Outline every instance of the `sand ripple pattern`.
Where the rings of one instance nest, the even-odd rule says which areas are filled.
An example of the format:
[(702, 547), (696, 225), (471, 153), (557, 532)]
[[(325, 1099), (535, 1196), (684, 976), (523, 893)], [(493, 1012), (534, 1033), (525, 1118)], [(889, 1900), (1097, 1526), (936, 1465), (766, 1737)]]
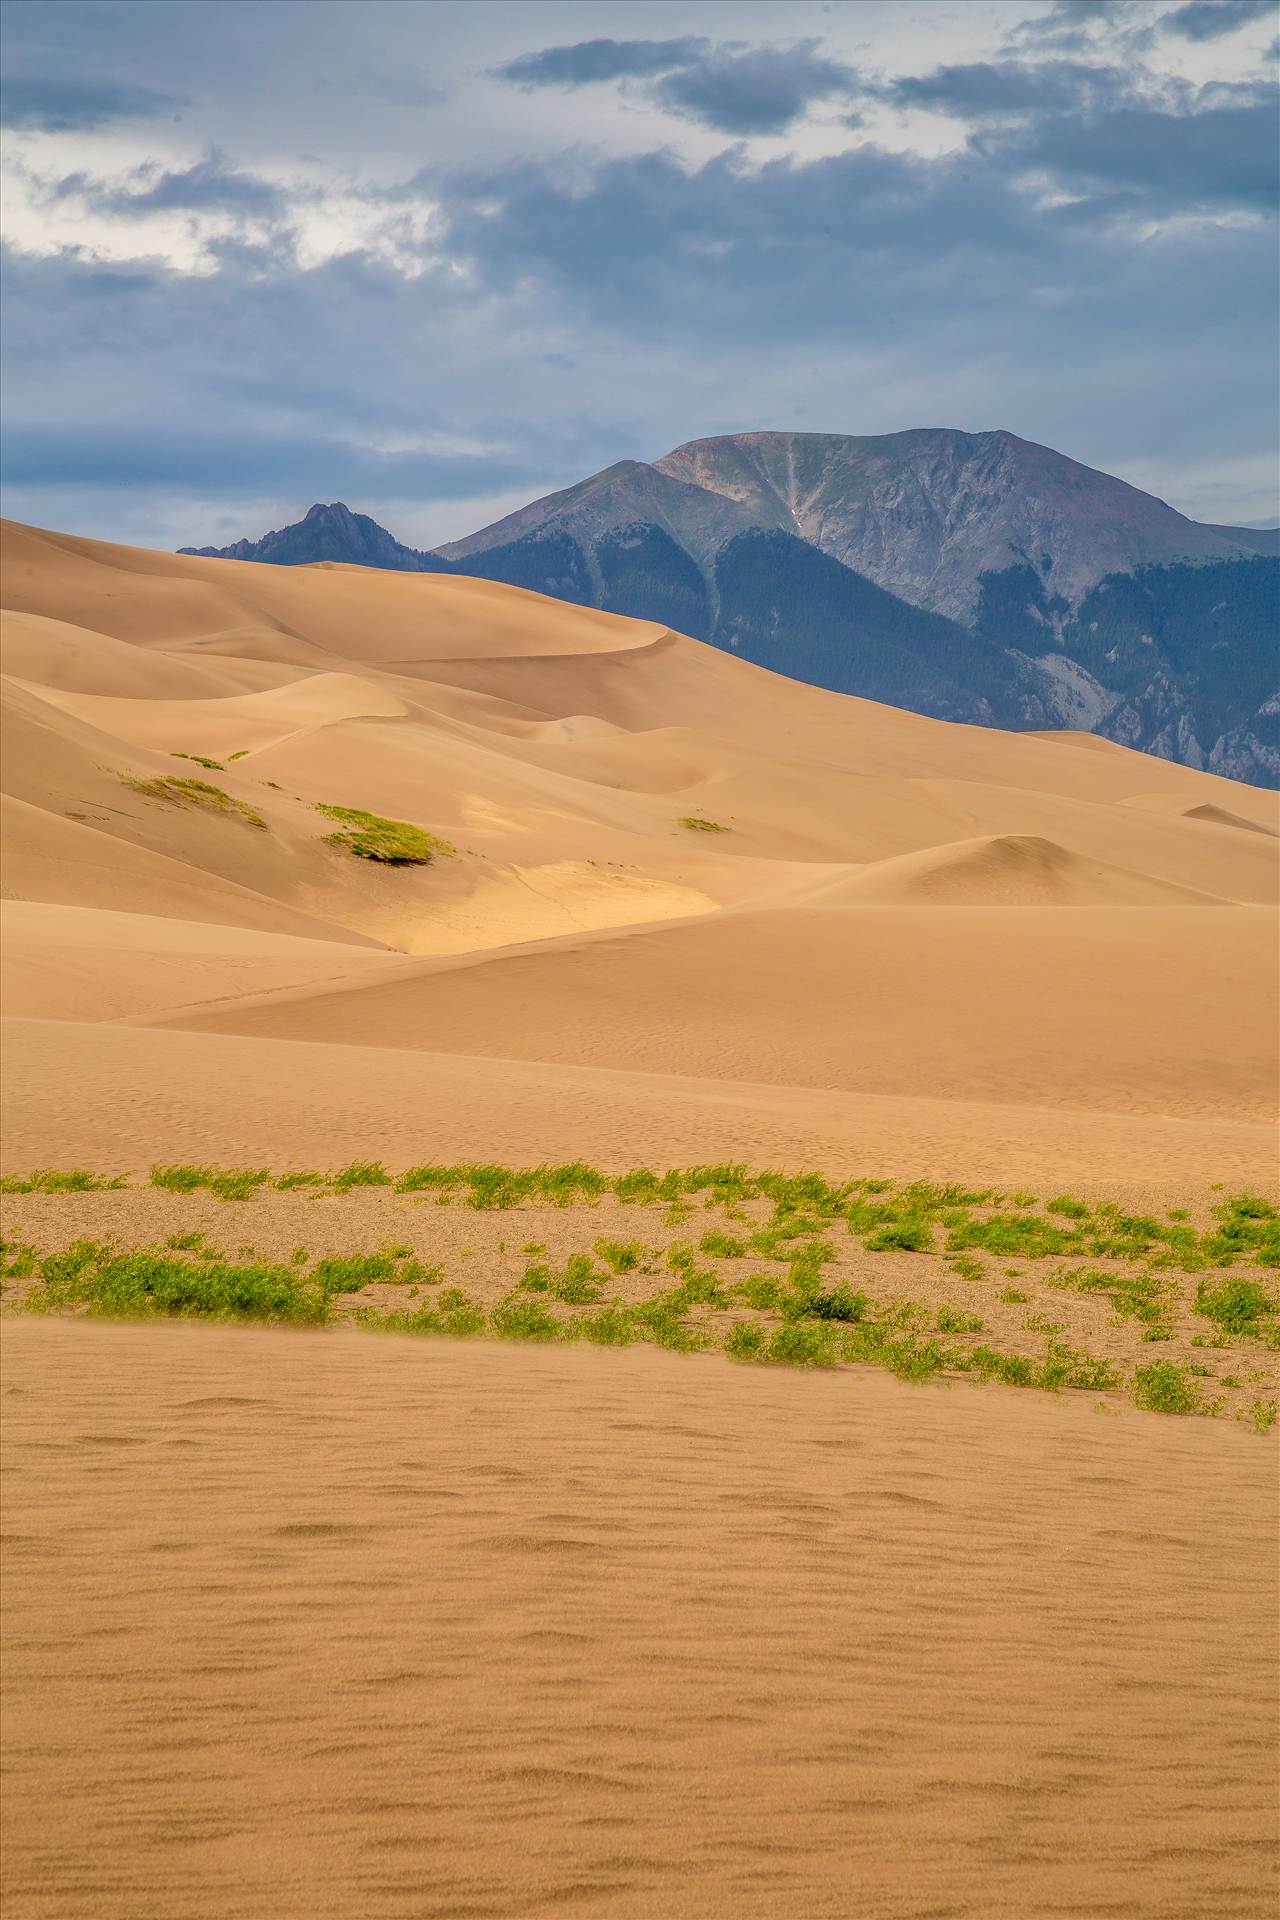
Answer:
[(912, 1389), (878, 1375), (803, 1378), (645, 1353), (550, 1352), (217, 1328), (10, 1321), (5, 1338), (5, 1893), (9, 1920), (259, 1920), (259, 1916), (646, 1916), (891, 1917), (1254, 1916), (1274, 1913), (1276, 1585), (1272, 1539), (1273, 1447), (1242, 1432), (994, 1391)]

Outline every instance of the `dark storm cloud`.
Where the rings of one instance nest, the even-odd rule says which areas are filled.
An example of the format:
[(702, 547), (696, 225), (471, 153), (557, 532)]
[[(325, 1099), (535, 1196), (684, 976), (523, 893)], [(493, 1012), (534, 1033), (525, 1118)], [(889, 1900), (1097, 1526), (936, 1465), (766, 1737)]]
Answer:
[(181, 96), (109, 78), (9, 74), (0, 85), (0, 124), (8, 127), (54, 132), (96, 129), (113, 121), (132, 118), (152, 118), (173, 113), (186, 103)]
[(1252, 22), (1274, 13), (1274, 0), (1189, 0), (1187, 4), (1160, 18), (1160, 27), (1193, 41), (1205, 41), (1225, 36)]
[(574, 87), (619, 79), (649, 82), (646, 92), (655, 105), (733, 136), (771, 135), (784, 131), (815, 102), (855, 91), (858, 78), (848, 66), (819, 54), (817, 40), (803, 40), (788, 46), (743, 47), (738, 43), (715, 45), (704, 39), (689, 38), (660, 41), (595, 40), (546, 49), (517, 58), (496, 70), (499, 77), (521, 85)]

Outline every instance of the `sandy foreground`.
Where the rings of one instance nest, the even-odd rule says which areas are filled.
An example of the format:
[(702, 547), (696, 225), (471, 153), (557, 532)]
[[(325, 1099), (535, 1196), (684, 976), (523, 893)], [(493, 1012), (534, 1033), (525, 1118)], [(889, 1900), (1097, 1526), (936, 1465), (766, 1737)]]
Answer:
[(795, 1377), (652, 1353), (529, 1352), (337, 1335), (13, 1321), (6, 1329), (7, 1912), (24, 1920), (335, 1915), (1043, 1915), (1260, 1916), (1272, 1912), (1277, 1609), (1271, 1449), (1238, 1430), (990, 1390), (911, 1389), (883, 1376)]

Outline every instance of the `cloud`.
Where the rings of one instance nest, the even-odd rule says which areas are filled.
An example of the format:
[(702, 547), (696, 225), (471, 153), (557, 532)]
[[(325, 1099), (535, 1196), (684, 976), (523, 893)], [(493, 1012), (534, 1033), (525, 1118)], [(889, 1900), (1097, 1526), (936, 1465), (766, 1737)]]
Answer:
[(1211, 107), (1195, 112), (1167, 112), (1151, 106), (1129, 106), (1078, 118), (1036, 117), (1014, 136), (985, 143), (989, 157), (1015, 167), (1045, 170), (1061, 184), (1080, 189), (1097, 186), (1127, 190), (1130, 210), (1162, 216), (1229, 208), (1265, 213), (1273, 209), (1280, 186), (1273, 107), (1268, 100), (1254, 99), (1242, 105)]
[(377, 451), (338, 437), (294, 429), (287, 433), (266, 433), (241, 422), (233, 429), (176, 427), (160, 422), (141, 428), (123, 422), (108, 426), (32, 424), (9, 428), (4, 439), (5, 486), (32, 490), (76, 484), (125, 491), (147, 488), (180, 489), (230, 498), (259, 496), (264, 492), (312, 493), (323, 498), (347, 492), (363, 498), (378, 490), (425, 500), (468, 498), (535, 480), (537, 471), (524, 456), (513, 459), (449, 453)]
[(95, 129), (114, 121), (133, 118), (153, 118), (170, 114), (187, 104), (183, 96), (107, 78), (86, 78), (69, 75), (56, 77), (9, 75), (0, 88), (0, 126), (50, 132), (64, 132)]
[(495, 70), (499, 77), (527, 88), (546, 86), (577, 87), (622, 79), (642, 83), (646, 97), (657, 107), (737, 137), (781, 134), (816, 101), (853, 92), (859, 83), (852, 68), (818, 53), (818, 40), (804, 40), (785, 46), (743, 47), (740, 42), (714, 45), (704, 38), (688, 38), (653, 41), (596, 40), (550, 48), (518, 57)]
[(883, 89), (887, 97), (899, 105), (937, 110), (965, 119), (995, 118), (1030, 112), (1079, 112), (1100, 101), (1130, 91), (1131, 79), (1117, 69), (1061, 60), (1032, 62), (1010, 61), (943, 66), (926, 75), (902, 77)]
[(515, 58), (494, 70), (498, 77), (527, 88), (548, 86), (575, 87), (627, 78), (655, 77), (695, 60), (707, 51), (711, 43), (699, 37), (670, 39), (621, 41), (603, 38), (544, 49)]
[(810, 39), (786, 48), (762, 48), (738, 52), (719, 48), (665, 76), (653, 90), (657, 103), (718, 130), (740, 136), (777, 134), (783, 132), (815, 102), (836, 95), (848, 95), (858, 86), (857, 77), (849, 66), (817, 55), (818, 42)]
[(1078, 51), (1096, 44), (1090, 28), (1096, 23), (1106, 28), (1120, 24), (1132, 0), (1057, 0), (1048, 13), (1025, 20), (1014, 26), (1007, 36), (1009, 44), (1049, 47), (1065, 51)]
[(228, 213), (249, 218), (271, 218), (284, 212), (290, 201), (281, 188), (252, 174), (230, 166), (223, 155), (212, 153), (186, 169), (166, 170), (150, 162), (126, 175), (123, 184), (107, 183), (80, 171), (64, 176), (47, 191), (50, 201), (79, 200), (97, 213), (139, 220), (154, 214), (178, 211), (198, 213)]
[(1159, 20), (1160, 27), (1193, 41), (1205, 41), (1225, 36), (1254, 21), (1272, 14), (1274, 10), (1274, 0), (1190, 0)]
[(288, 201), (282, 189), (254, 174), (233, 167), (224, 154), (213, 151), (186, 169), (164, 170), (153, 164), (137, 169), (123, 186), (106, 186), (80, 173), (65, 176), (54, 190), (56, 198), (80, 197), (97, 211), (137, 218), (170, 211), (225, 212), (249, 218), (271, 218), (283, 212)]
[[(299, 43), (294, 8), (65, 1), (30, 8), (24, 72), (127, 72), (152, 102), (182, 84), (200, 97), (181, 130), (143, 122), (106, 141), (19, 141), (10, 177), (23, 219), (11, 222), (4, 349), (11, 506), (19, 516), (102, 536), (196, 544), (287, 522), (318, 497), (406, 506), (384, 522), (413, 539), (412, 501), (440, 540), (495, 517), (475, 501), (514, 505), (629, 455), (646, 459), (687, 438), (759, 425), (881, 433), (915, 425), (1003, 426), (1152, 487), (1193, 512), (1217, 499), (1196, 474), (1249, 478), (1210, 518), (1261, 517), (1269, 422), (1256, 397), (1273, 382), (1274, 233), (1265, 219), (1270, 169), (1251, 43), (1213, 49), (1213, 66), (1236, 81), (1198, 89), (1176, 74), (1186, 42), (1147, 27), (1157, 9), (1035, 7), (1035, 21), (1082, 37), (1083, 54), (1046, 39), (978, 39), (949, 0), (926, 6), (914, 48), (897, 9), (831, 10), (829, 39), (790, 44), (792, 10), (761, 0), (750, 21), (763, 46), (717, 41), (724, 9), (692, 7), (684, 38), (555, 44), (565, 10), (536, 0), (495, 10), (447, 9), (449, 29), (407, 45), (398, 0), (330, 1)], [(450, 91), (425, 128), (371, 77), (396, 64)], [(824, 101), (823, 124), (760, 156), (743, 138), (784, 128)], [(592, 0), (592, 32), (631, 32), (620, 0)], [(920, 108), (958, 119), (969, 137), (943, 153)], [(875, 145), (886, 98), (909, 110), (890, 151)], [(896, 74), (915, 52), (915, 72), (893, 83), (860, 81), (845, 63)], [(242, 83), (249, 60), (274, 75), (269, 99)], [(995, 27), (1032, 15), (1032, 0), (1009, 0)], [(329, 79), (357, 75), (337, 111)], [(475, 77), (501, 58), (505, 88)], [(842, 137), (839, 123), (860, 108), (865, 124)]]

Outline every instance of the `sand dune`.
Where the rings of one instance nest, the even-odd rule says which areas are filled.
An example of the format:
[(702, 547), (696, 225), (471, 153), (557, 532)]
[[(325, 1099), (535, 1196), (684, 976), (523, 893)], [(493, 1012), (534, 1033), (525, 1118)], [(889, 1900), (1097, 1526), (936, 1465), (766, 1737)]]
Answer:
[(813, 896), (813, 904), (962, 905), (1222, 905), (1219, 899), (1130, 870), (1089, 860), (1047, 839), (1024, 835), (998, 835), (962, 841), (877, 863)]
[(1144, 810), (1241, 830), (1259, 832), (1276, 837), (1280, 836), (1280, 797), (1251, 791), (1240, 797), (1244, 806), (1253, 801), (1253, 810), (1247, 814), (1241, 807), (1231, 807), (1212, 801), (1197, 801), (1183, 793), (1137, 795), (1125, 804)]
[(0, 962), (5, 1010), (12, 1016), (113, 1020), (140, 1013), (159, 1018), (166, 1007), (176, 1013), (280, 988), (344, 988), (367, 977), (381, 978), (408, 962), (370, 946), (356, 948), (333, 940), (180, 918), (8, 900), (0, 913)]
[(371, 1046), (385, 1045), (822, 1088), (1138, 1112), (1264, 1120), (1274, 1111), (1275, 1067), (1257, 1041), (1269, 1019), (1274, 918), (1260, 908), (1207, 910), (1199, 906), (1132, 908), (948, 907), (935, 938), (924, 937), (918, 907), (764, 909), (630, 934), (558, 941), (496, 957), (470, 956), (352, 991), (292, 992), (192, 1015), (184, 1023), (220, 1031)]
[[(465, 578), (253, 566), (153, 553), (10, 526), (5, 537), (5, 892), (22, 904), (9, 929), (9, 1013), (76, 1022), (194, 1022), (232, 1059), (236, 1035), (358, 1054), (520, 1061), (687, 1084), (732, 1106), (746, 1086), (852, 1098), (913, 1100), (932, 1128), (938, 1103), (1025, 1110), (1048, 1141), (1054, 1112), (1164, 1117), (1184, 1126), (1259, 1122), (1274, 1098), (1275, 855), (1271, 797), (1082, 736), (1013, 735), (947, 724), (790, 683), (665, 630)], [(378, 866), (331, 844), (324, 802), (417, 822), (452, 848), (421, 867)], [(202, 777), (229, 796), (226, 807), (194, 805), (152, 783)], [(540, 1128), (567, 1137), (549, 1110)]]

